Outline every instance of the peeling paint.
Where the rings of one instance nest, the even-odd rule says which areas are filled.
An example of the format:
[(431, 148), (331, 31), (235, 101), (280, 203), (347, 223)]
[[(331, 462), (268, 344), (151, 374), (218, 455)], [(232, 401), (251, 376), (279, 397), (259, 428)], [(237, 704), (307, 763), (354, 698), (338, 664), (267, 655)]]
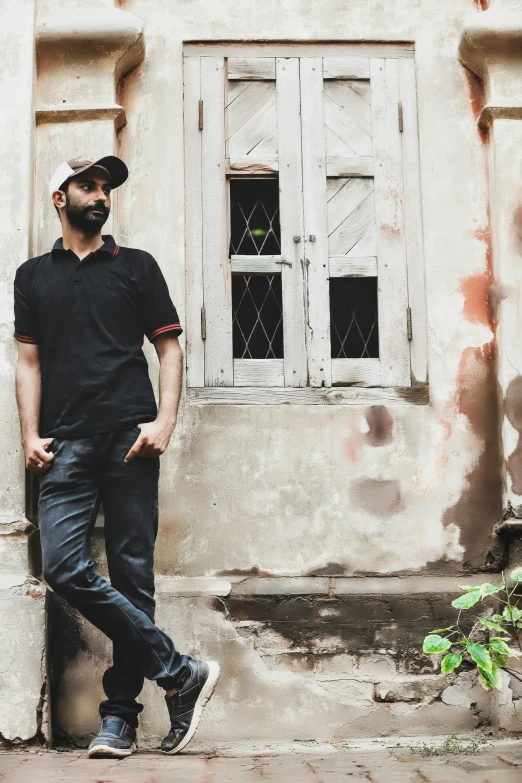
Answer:
[(477, 461), (467, 475), (465, 488), (456, 504), (444, 513), (444, 524), (456, 524), (460, 530), (460, 542), (465, 548), (465, 561), (470, 566), (481, 568), (498, 566), (502, 553), (500, 545), (492, 536), (494, 526), (502, 514), (501, 477), (501, 455), (499, 439), (498, 412), (499, 389), (496, 372), (496, 342), (492, 341), (478, 348), (472, 347), (465, 350), (461, 357), (458, 375), (456, 401), (457, 410), (468, 418), (473, 431), (483, 445)]
[(360, 508), (375, 516), (384, 517), (397, 513), (403, 507), (401, 495), (400, 484), (398, 480), (363, 479), (352, 483), (350, 489), (350, 493), (353, 503)]
[(490, 220), (489, 209), (485, 226), (474, 228), (471, 233), (474, 238), (483, 244), (485, 255), (485, 271), (470, 276), (462, 281), (458, 290), (464, 297), (463, 315), (468, 321), (488, 326), (494, 335), (496, 331), (495, 294), (493, 287), (494, 282)]
[(369, 445), (377, 447), (386, 445), (392, 442), (393, 438), (393, 418), (388, 409), (384, 406), (373, 406), (366, 412), (366, 420), (369, 428), (365, 438), (366, 441)]

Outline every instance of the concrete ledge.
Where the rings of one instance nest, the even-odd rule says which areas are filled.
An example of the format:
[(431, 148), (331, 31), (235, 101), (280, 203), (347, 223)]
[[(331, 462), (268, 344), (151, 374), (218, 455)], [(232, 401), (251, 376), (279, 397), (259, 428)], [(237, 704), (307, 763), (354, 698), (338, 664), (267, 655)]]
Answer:
[(326, 577), (248, 577), (234, 576), (225, 578), (215, 577), (174, 577), (160, 574), (156, 578), (156, 593), (166, 597), (229, 596), (328, 596), (332, 598), (343, 595), (354, 596), (374, 595), (378, 596), (435, 594), (460, 594), (460, 585), (479, 585), (484, 582), (500, 583), (500, 576), (496, 574), (481, 574), (472, 576), (438, 577), (429, 576), (332, 578)]
[(447, 577), (419, 576), (395, 577), (341, 578), (331, 579), (331, 586), (335, 595), (368, 595), (373, 594), (380, 595), (423, 594), (427, 593), (434, 594), (440, 593), (457, 594), (461, 592), (460, 585), (479, 585), (485, 582), (490, 582), (494, 584), (501, 583), (501, 575), (493, 574), (478, 574), (480, 575)]
[(522, 105), (498, 106), (490, 104), (487, 104), (482, 110), (479, 116), (478, 125), (481, 129), (486, 130), (491, 126), (494, 120), (499, 119), (522, 119)]
[(489, 58), (522, 57), (522, 11), (501, 11), (489, 10), (469, 17), (462, 32), (459, 48), (459, 57), (462, 63), (481, 76), (485, 75)]
[(128, 12), (115, 8), (77, 8), (43, 11), (38, 14), (36, 24), (36, 47), (62, 48), (70, 48), (79, 53), (83, 48), (90, 50), (91, 56), (94, 48), (98, 55), (114, 53), (120, 50), (127, 50), (143, 37), (143, 24), (138, 17)]
[(329, 591), (329, 584), (330, 580), (326, 577), (249, 577), (235, 585), (232, 589), (233, 595), (276, 595), (280, 594), (289, 595), (328, 595)]
[(229, 595), (232, 587), (231, 582), (224, 579), (209, 577), (173, 577), (160, 575), (156, 577), (156, 596), (162, 598), (167, 598), (171, 597), (175, 598), (190, 597), (211, 596), (224, 597)]
[(36, 110), (36, 125), (52, 122), (73, 122), (99, 120), (111, 120), (115, 122), (116, 129), (121, 128), (126, 122), (125, 108), (116, 104), (95, 106), (91, 105), (59, 104), (40, 108)]

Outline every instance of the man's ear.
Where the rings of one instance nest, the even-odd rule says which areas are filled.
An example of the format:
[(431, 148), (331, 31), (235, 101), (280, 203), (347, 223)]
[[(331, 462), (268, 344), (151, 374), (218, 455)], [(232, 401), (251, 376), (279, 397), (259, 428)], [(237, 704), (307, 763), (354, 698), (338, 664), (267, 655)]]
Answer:
[(52, 194), (52, 199), (53, 203), (57, 208), (64, 207), (66, 203), (66, 195), (65, 191), (55, 190)]

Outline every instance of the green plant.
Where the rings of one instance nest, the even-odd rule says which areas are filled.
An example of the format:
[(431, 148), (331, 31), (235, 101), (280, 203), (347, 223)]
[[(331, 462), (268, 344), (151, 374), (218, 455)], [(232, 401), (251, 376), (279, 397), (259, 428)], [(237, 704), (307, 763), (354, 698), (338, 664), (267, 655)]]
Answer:
[(452, 735), (445, 739), (441, 746), (433, 746), (429, 745), (425, 742), (407, 747), (412, 752), (427, 757), (434, 756), (457, 755), (468, 755), (478, 753), (484, 745), (488, 744), (486, 737), (480, 736), (476, 739), (471, 740), (468, 744), (463, 743), (456, 735)]
[[(464, 660), (470, 661), (477, 669), (479, 681), (486, 690), (501, 690), (502, 684), (501, 670), (505, 670), (514, 677), (522, 681), (521, 673), (510, 669), (507, 665), (508, 658), (522, 656), (522, 646), (520, 640), (522, 625), (522, 609), (518, 608), (522, 593), (517, 592), (518, 587), (522, 590), (522, 568), (517, 568), (509, 575), (515, 586), (509, 587), (502, 573), (503, 584), (499, 586), (487, 583), (474, 587), (461, 587), (465, 592), (450, 604), (459, 611), (455, 625), (433, 631), (424, 639), (423, 648), (424, 652), (430, 654), (446, 653), (441, 662), (441, 670), (443, 674), (449, 674), (456, 670)], [(490, 617), (478, 617), (469, 632), (465, 633), (460, 624), (462, 612), (493, 596), (495, 601), (504, 605), (502, 614), (494, 614)], [(476, 639), (480, 631), (482, 636), (489, 632), (489, 640)], [(509, 646), (516, 643), (519, 649)]]

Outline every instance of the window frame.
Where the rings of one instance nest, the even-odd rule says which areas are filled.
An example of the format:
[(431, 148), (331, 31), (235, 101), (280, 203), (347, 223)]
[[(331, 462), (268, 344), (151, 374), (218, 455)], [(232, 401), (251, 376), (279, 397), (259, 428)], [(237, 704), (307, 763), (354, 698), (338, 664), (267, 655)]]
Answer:
[[(186, 285), (187, 398), (199, 404), (303, 403), (322, 404), (426, 403), (428, 399), (425, 296), (414, 51), (412, 44), (312, 44), (186, 44), (184, 51), (184, 114), (186, 193)], [(342, 78), (347, 59), (351, 58), (349, 77), (360, 63), (364, 79), (364, 62), (370, 60), (373, 122), (379, 122), (382, 134), (394, 133), (395, 159), (400, 164), (402, 195), (405, 213), (402, 262), (405, 266), (403, 290), (397, 291), (394, 268), (386, 270), (394, 292), (387, 291), (385, 270), (379, 270), (379, 334), (383, 333), (379, 360), (330, 359), (329, 277), (375, 275), (375, 259), (329, 258), (329, 269), (313, 262), (313, 256), (328, 255), (326, 196), (316, 172), (306, 168), (311, 159), (334, 168), (335, 160), (326, 161), (322, 112), (323, 78)], [(303, 192), (303, 180), (316, 183), (304, 188), (303, 199), (280, 198), (281, 258), (272, 257), (269, 270), (265, 262), (263, 272), (281, 274), (283, 293), (284, 360), (233, 360), (230, 311), (230, 274), (255, 269), (255, 257), (228, 257), (229, 211), (227, 177), (262, 175), (279, 175), (281, 194)], [(225, 122), (213, 124), (210, 145), (199, 128), (201, 118), (199, 101), (203, 101), (204, 124), (211, 115), (225, 117), (227, 79), (275, 79), (276, 84), (277, 123), (286, 130), (278, 135), (278, 158), (267, 156), (255, 166), (247, 159), (225, 159)], [(387, 205), (381, 184), (376, 220), (385, 223)], [(379, 102), (379, 81), (391, 80), (391, 98)], [(374, 149), (375, 166), (385, 165), (390, 146), (381, 153)], [(204, 223), (207, 235), (221, 236), (220, 243), (205, 242)], [(205, 303), (205, 292), (212, 291), (211, 313)], [(394, 257), (393, 249), (385, 248), (387, 260)], [(389, 178), (396, 182), (397, 170), (392, 167)], [(301, 88), (295, 93), (296, 67)], [(390, 95), (390, 85), (380, 91), (380, 96)], [(301, 154), (300, 143), (314, 148)], [(311, 216), (324, 215), (323, 226)], [(403, 338), (411, 324), (411, 339)], [(202, 188), (202, 175), (211, 186)], [(384, 300), (393, 305), (385, 311)], [(403, 340), (396, 339), (400, 327)], [(326, 185), (325, 169), (321, 180)]]

